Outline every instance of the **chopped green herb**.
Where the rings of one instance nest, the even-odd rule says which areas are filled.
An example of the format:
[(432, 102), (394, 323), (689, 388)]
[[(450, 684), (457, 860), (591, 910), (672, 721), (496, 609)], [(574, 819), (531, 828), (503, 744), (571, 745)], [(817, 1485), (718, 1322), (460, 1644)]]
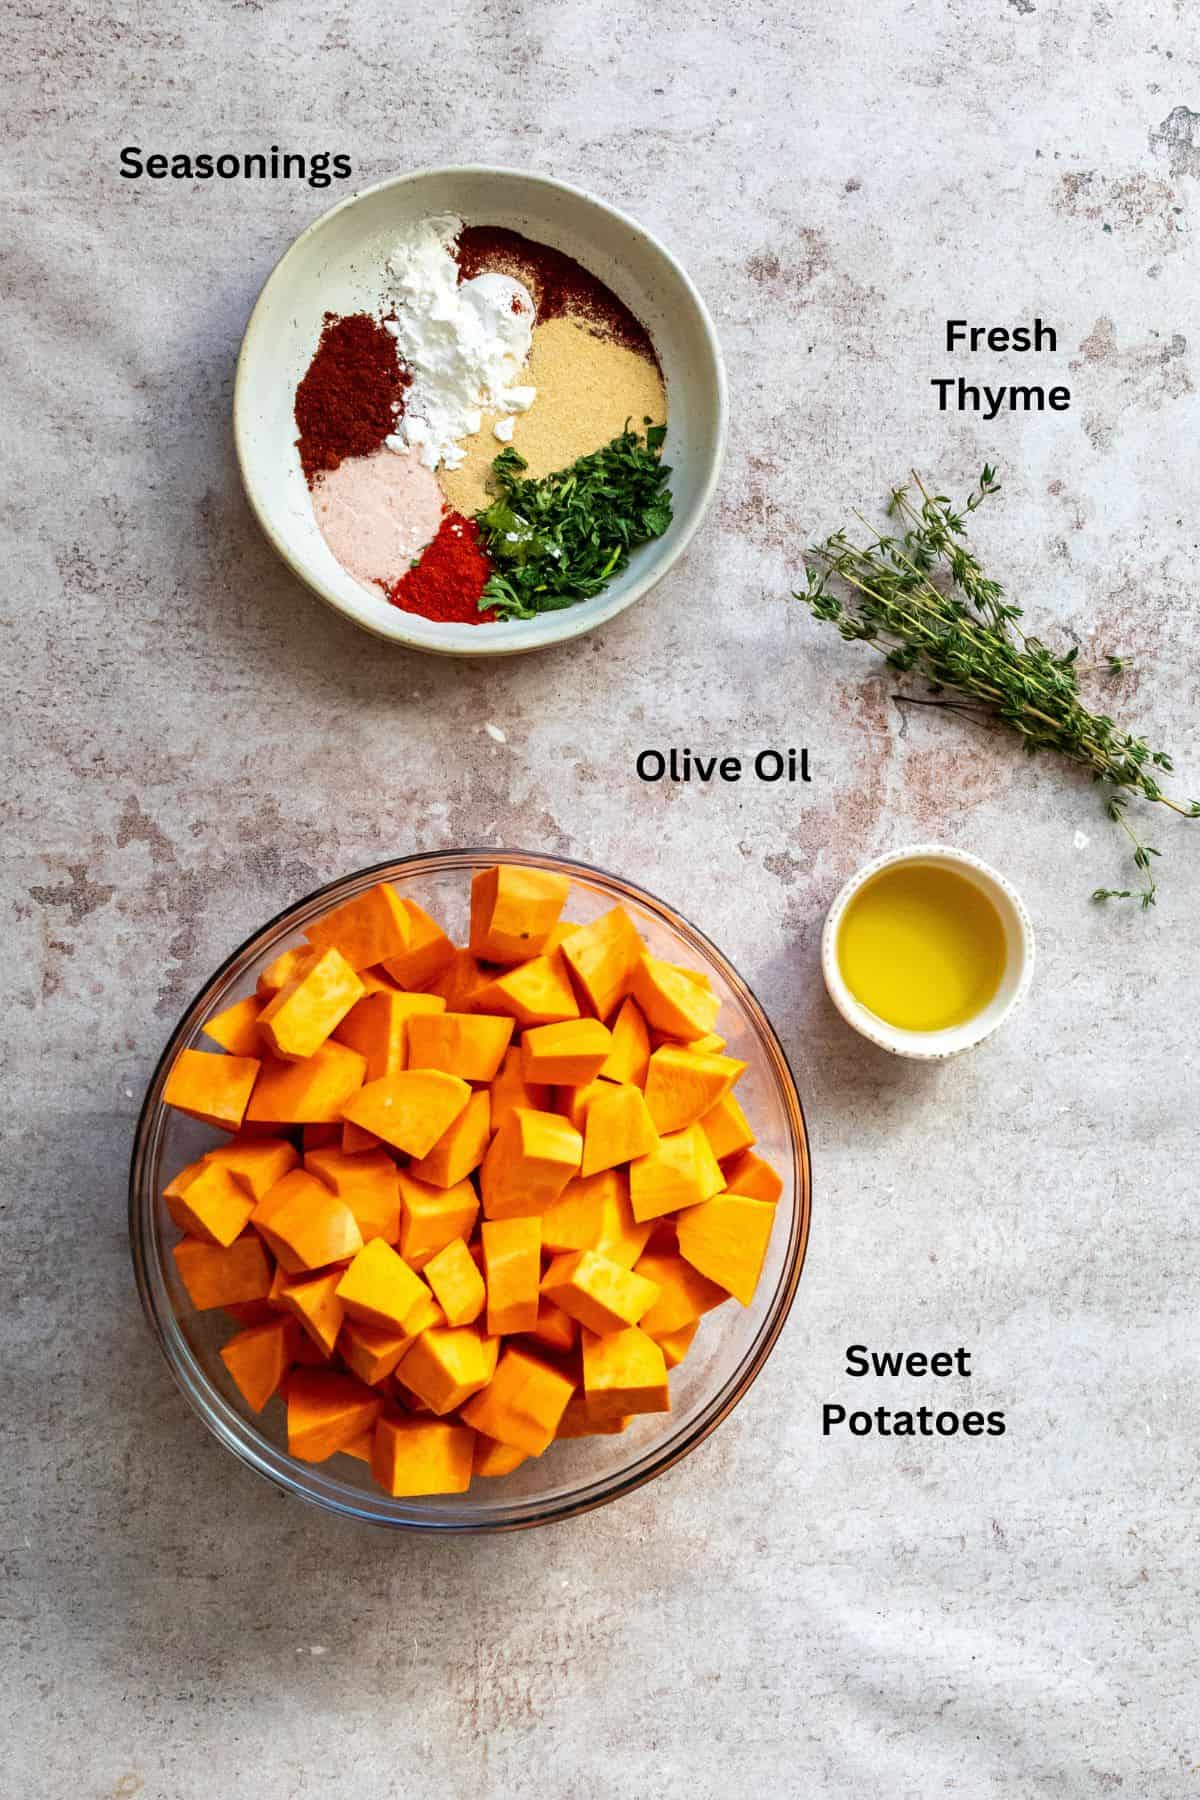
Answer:
[(524, 477), (527, 462), (509, 446), (491, 464), (497, 498), (475, 517), (485, 551), (495, 567), (479, 601), (481, 611), (492, 607), (501, 619), (520, 619), (563, 608), (594, 596), (625, 567), (632, 547), (663, 535), (672, 520), (672, 502), (666, 483), (671, 471), (660, 459), (667, 427), (648, 425), (644, 439), (628, 428), (602, 449), (583, 457), (565, 469), (538, 479)]

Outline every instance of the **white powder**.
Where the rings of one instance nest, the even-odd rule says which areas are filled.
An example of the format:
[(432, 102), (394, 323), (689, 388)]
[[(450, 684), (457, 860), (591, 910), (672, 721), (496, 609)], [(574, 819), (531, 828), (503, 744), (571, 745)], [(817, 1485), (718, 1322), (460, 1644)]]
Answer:
[(405, 409), (396, 433), (387, 439), (389, 449), (416, 448), (425, 467), (457, 469), (466, 454), (460, 440), (480, 432), (484, 410), (504, 414), (527, 410), (537, 390), (515, 384), (529, 356), (534, 316), (533, 300), (524, 285), (502, 274), (486, 272), (460, 284), (453, 250), (463, 222), (451, 214), (416, 221), (395, 244), (386, 263), (389, 283), (385, 300), (394, 304), (396, 317), (386, 323), (413, 378), (405, 396)]

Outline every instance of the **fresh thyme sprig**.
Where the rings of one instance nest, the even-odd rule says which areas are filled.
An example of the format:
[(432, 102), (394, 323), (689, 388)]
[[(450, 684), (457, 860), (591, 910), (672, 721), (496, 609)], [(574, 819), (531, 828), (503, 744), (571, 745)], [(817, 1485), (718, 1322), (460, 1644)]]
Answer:
[[(1150, 861), (1160, 853), (1142, 840), (1124, 813), (1129, 800), (1136, 795), (1188, 817), (1200, 817), (1200, 801), (1182, 803), (1163, 792), (1157, 776), (1173, 771), (1170, 757), (1086, 706), (1078, 693), (1078, 645), (1059, 655), (1021, 627), (1022, 609), (1005, 600), (1002, 586), (986, 576), (965, 541), (970, 516), (999, 489), (995, 468), (985, 464), (978, 485), (958, 511), (946, 496), (931, 494), (915, 474), (916, 499), (908, 486), (893, 489), (886, 513), (898, 523), (895, 534), (876, 534), (862, 547), (840, 530), (809, 552), (806, 588), (796, 594), (818, 618), (835, 623), (844, 639), (872, 643), (895, 671), (919, 675), (930, 685), (934, 704), (1005, 724), (1019, 736), (1028, 754), (1050, 749), (1091, 771), (1094, 779), (1109, 785), (1108, 812), (1131, 839), (1134, 864), (1146, 879), (1140, 890), (1095, 889), (1095, 901), (1138, 896), (1144, 909), (1156, 903), (1156, 888)], [(1104, 672), (1117, 676), (1127, 667), (1123, 657), (1107, 656)]]

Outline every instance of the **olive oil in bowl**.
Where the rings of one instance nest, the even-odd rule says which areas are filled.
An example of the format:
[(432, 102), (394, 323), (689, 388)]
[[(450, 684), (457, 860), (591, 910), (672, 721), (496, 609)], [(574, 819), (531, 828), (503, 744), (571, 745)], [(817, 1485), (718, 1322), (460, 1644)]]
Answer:
[(983, 1012), (997, 994), (1006, 969), (1007, 955), (1005, 927), (995, 905), (980, 886), (944, 862), (891, 863), (864, 883), (847, 903), (837, 932), (836, 955), (842, 978), (853, 997), (884, 1023), (905, 1032), (939, 1032), (963, 1026)]

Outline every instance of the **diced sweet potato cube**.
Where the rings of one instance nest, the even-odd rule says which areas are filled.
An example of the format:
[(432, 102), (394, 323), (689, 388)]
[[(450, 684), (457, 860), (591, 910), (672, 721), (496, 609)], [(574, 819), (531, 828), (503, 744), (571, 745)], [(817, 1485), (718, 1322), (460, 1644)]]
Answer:
[(235, 1131), (241, 1124), (262, 1065), (260, 1059), (184, 1049), (178, 1055), (163, 1089), (163, 1102), (217, 1129)]
[(446, 1010), (467, 1014), (473, 1010), (473, 995), (489, 977), (477, 959), (465, 948), (454, 948), (450, 959), (437, 977), (423, 991), (443, 998)]
[(612, 1041), (610, 1032), (599, 1020), (582, 1018), (531, 1028), (524, 1033), (521, 1044), (525, 1081), (567, 1086), (581, 1086), (594, 1081), (610, 1052)]
[(481, 1433), (475, 1433), (473, 1474), (484, 1477), (499, 1477), (511, 1473), (527, 1459), (527, 1453), (513, 1446), (503, 1444)]
[(240, 1393), (253, 1412), (259, 1413), (279, 1388), (292, 1359), (294, 1328), (288, 1320), (278, 1319), (240, 1331), (221, 1348), (219, 1353)]
[(640, 1009), (630, 996), (621, 1002), (611, 1029), (612, 1047), (600, 1072), (603, 1077), (616, 1082), (644, 1086), (648, 1069), (650, 1053), (649, 1031)]
[(631, 991), (650, 1029), (685, 1042), (696, 1039), (713, 1030), (720, 1010), (720, 1002), (716, 995), (661, 959), (644, 954), (635, 968), (631, 980)]
[(517, 1346), (508, 1346), (502, 1354), (491, 1382), (464, 1405), (461, 1415), (467, 1423), (491, 1437), (538, 1457), (550, 1444), (575, 1386), (571, 1378)]
[(630, 991), (633, 972), (643, 953), (643, 946), (633, 919), (619, 906), (573, 934), (561, 947), (577, 983), (597, 1018), (605, 1021)]
[(257, 1201), (301, 1160), (293, 1145), (286, 1140), (272, 1137), (250, 1138), (239, 1135), (226, 1144), (209, 1151), (203, 1160), (206, 1164), (223, 1166)]
[(762, 1158), (750, 1151), (746, 1151), (732, 1159), (725, 1167), (725, 1179), (726, 1191), (774, 1203), (783, 1193), (783, 1181), (771, 1165)]
[(432, 1256), (457, 1237), (468, 1238), (474, 1229), (479, 1210), (479, 1199), (471, 1182), (465, 1179), (446, 1189), (418, 1180), (407, 1170), (399, 1172), (401, 1211), (399, 1246), (402, 1256), (415, 1268), (421, 1269)]
[(495, 1372), (499, 1351), (499, 1339), (485, 1335), (473, 1326), (454, 1328), (448, 1326), (424, 1331), (403, 1359), (403, 1379), (405, 1386), (427, 1405), (434, 1414), (440, 1416), (457, 1409), (468, 1399), (487, 1385)]
[(543, 1248), (552, 1253), (593, 1248), (627, 1269), (635, 1265), (650, 1236), (652, 1225), (635, 1222), (629, 1198), (629, 1183), (624, 1171), (610, 1170), (597, 1175), (570, 1181), (558, 1200), (542, 1213)]
[(303, 1460), (315, 1462), (323, 1461), (358, 1438), (376, 1422), (382, 1406), (381, 1398), (353, 1378), (326, 1369), (295, 1369), (287, 1381), (288, 1454)]
[(365, 1078), (367, 1082), (396, 1074), (409, 1067), (409, 1027), (414, 1016), (443, 1012), (445, 1003), (440, 996), (401, 992), (391, 987), (370, 993), (358, 1001), (337, 1028), (336, 1037), (364, 1055), (366, 1063)]
[(393, 1246), (399, 1238), (401, 1204), (397, 1168), (391, 1157), (382, 1149), (351, 1155), (336, 1147), (326, 1147), (306, 1153), (304, 1165), (348, 1205), (358, 1225), (364, 1244), (379, 1236)]
[(507, 1050), (500, 1070), (491, 1084), (491, 1130), (494, 1135), (508, 1124), (517, 1109), (550, 1112), (552, 1102), (552, 1090), (544, 1084), (529, 1085), (525, 1082), (520, 1045), (515, 1045)]
[(484, 1221), (481, 1232), (487, 1302), (487, 1330), (490, 1335), (531, 1331), (536, 1327), (539, 1303), (541, 1226), (539, 1217), (524, 1216)]
[(449, 1188), (457, 1185), (482, 1163), (491, 1137), (491, 1101), (487, 1088), (473, 1091), (466, 1106), (427, 1155), (409, 1164), (413, 1176), (432, 1185)]
[(518, 1109), (509, 1122), (494, 1136), (481, 1168), (480, 1186), (484, 1212), (489, 1219), (514, 1217), (540, 1212), (560, 1195), (569, 1180), (579, 1171), (583, 1147), (582, 1136), (568, 1122), (554, 1114)]
[(560, 1086), (552, 1089), (554, 1104), (553, 1109), (564, 1117), (583, 1135), (585, 1128), (587, 1113), (593, 1100), (612, 1090), (613, 1083), (599, 1077), (581, 1086)]
[(655, 1282), (641, 1274), (627, 1270), (596, 1251), (585, 1250), (561, 1254), (553, 1260), (542, 1281), (541, 1293), (592, 1332), (603, 1334), (636, 1324), (658, 1298), (659, 1290)]
[(514, 1030), (514, 1019), (484, 1014), (445, 1012), (415, 1016), (409, 1023), (409, 1043), (410, 1065), (415, 1069), (435, 1069), (469, 1081), (490, 1082), (500, 1067)]
[(349, 1048), (331, 1039), (303, 1063), (291, 1063), (275, 1058), (266, 1059), (246, 1113), (247, 1120), (287, 1124), (340, 1122), (344, 1105), (362, 1085), (365, 1064), (363, 1057)]
[(631, 1421), (631, 1416), (600, 1419), (593, 1417), (588, 1406), (586, 1394), (578, 1390), (573, 1393), (561, 1418), (556, 1433), (556, 1439), (574, 1439), (599, 1435), (617, 1435), (626, 1430)]
[(484, 961), (506, 964), (522, 963), (541, 953), (552, 928), (557, 921), (569, 891), (569, 879), (544, 870), (511, 865), (501, 865), (478, 872), (472, 880), (470, 911), (470, 949), (474, 956)]
[(345, 1319), (337, 1341), (337, 1350), (354, 1375), (369, 1386), (378, 1386), (389, 1377), (416, 1340), (412, 1335), (392, 1328), (377, 1327), (352, 1319)]
[(376, 1135), (348, 1121), (343, 1119), (340, 1138), (340, 1147), (348, 1156), (379, 1148), (381, 1142)]
[(560, 950), (524, 962), (483, 984), (474, 995), (474, 1004), (478, 1011), (511, 1017), (523, 1028), (579, 1018), (580, 1011), (565, 959)]
[(704, 1201), (723, 1188), (723, 1176), (699, 1124), (695, 1124), (681, 1131), (664, 1135), (652, 1152), (631, 1162), (629, 1172), (631, 1205), (635, 1219), (645, 1221)]
[(370, 1465), (373, 1456), (374, 1436), (374, 1427), (365, 1431), (351, 1442), (342, 1446), (340, 1453)]
[(711, 1281), (725, 1289), (747, 1307), (751, 1304), (763, 1265), (775, 1215), (774, 1203), (725, 1192), (681, 1213), (676, 1222), (680, 1254)]
[(303, 1061), (315, 1053), (364, 994), (364, 988), (353, 968), (336, 948), (331, 946), (305, 966), (298, 977), (279, 990), (265, 1005), (257, 1021), (260, 1034), (275, 1055), (285, 1061)]
[(635, 1325), (603, 1336), (584, 1329), (582, 1343), (583, 1381), (589, 1414), (599, 1422), (611, 1421), (631, 1415), (668, 1411), (670, 1406), (668, 1377), (662, 1350), (655, 1341)]
[(738, 1059), (698, 1052), (681, 1045), (667, 1045), (652, 1053), (645, 1085), (645, 1101), (654, 1124), (660, 1134), (676, 1131), (700, 1120), (718, 1104), (745, 1070), (746, 1064)]
[(186, 1238), (172, 1248), (180, 1278), (193, 1306), (200, 1311), (263, 1299), (270, 1293), (272, 1278), (271, 1261), (259, 1237), (253, 1233), (247, 1233), (225, 1248), (194, 1238)]
[(417, 1158), (425, 1156), (467, 1105), (471, 1091), (467, 1082), (451, 1074), (427, 1069), (412, 1069), (368, 1083), (347, 1099), (344, 1109), (345, 1116), (403, 1152)]
[(715, 1157), (722, 1163), (752, 1146), (756, 1139), (745, 1113), (734, 1094), (728, 1093), (708, 1112), (699, 1120)]
[(314, 1272), (354, 1255), (362, 1246), (362, 1236), (348, 1205), (307, 1170), (296, 1169), (281, 1179), (255, 1206), (250, 1219), (288, 1275)]
[(255, 1204), (253, 1194), (232, 1172), (216, 1163), (205, 1160), (180, 1192), (174, 1183), (169, 1197), (164, 1195), (173, 1222), (182, 1230), (211, 1244), (228, 1247), (239, 1237), (250, 1220)]
[[(698, 1053), (720, 1054), (726, 1050), (727, 1040), (717, 1032), (711, 1032), (697, 1039), (689, 1041), (685, 1047)], [(653, 1047), (660, 1048), (663, 1042), (676, 1040), (661, 1039)]]
[(605, 1083), (606, 1092), (599, 1093), (588, 1109), (585, 1122), (582, 1173), (584, 1177), (609, 1169), (652, 1151), (658, 1142), (658, 1132), (640, 1088), (629, 1084), (617, 1085)]
[(472, 1475), (475, 1434), (469, 1427), (439, 1419), (386, 1417), (380, 1420), (375, 1431), (371, 1468), (374, 1478), (393, 1498), (467, 1492)]
[(409, 944), (410, 932), (409, 914), (395, 890), (388, 883), (380, 883), (329, 912), (306, 928), (305, 935), (311, 945), (320, 952), (335, 946), (354, 970), (402, 956)]
[(344, 1272), (339, 1267), (317, 1276), (288, 1281), (281, 1291), (280, 1297), (283, 1307), (297, 1322), (326, 1358), (332, 1357), (344, 1320), (346, 1310), (336, 1291)]
[(697, 1320), (705, 1313), (724, 1303), (728, 1297), (726, 1290), (709, 1280), (681, 1256), (673, 1252), (648, 1249), (635, 1265), (635, 1272), (655, 1283), (659, 1290), (658, 1297), (638, 1321), (642, 1329), (661, 1342), (662, 1338)]
[(661, 1332), (653, 1334), (663, 1353), (665, 1363), (668, 1370), (678, 1366), (683, 1360), (691, 1346), (699, 1327), (699, 1321), (695, 1319), (671, 1332)]
[(236, 1001), (208, 1020), (202, 1028), (205, 1034), (219, 1044), (227, 1052), (236, 1056), (257, 1057), (261, 1052), (261, 1042), (256, 1024), (264, 1003), (256, 994)]
[(433, 918), (414, 902), (406, 898), (403, 904), (408, 917), (409, 937), (407, 948), (398, 955), (386, 959), (382, 965), (387, 975), (403, 989), (410, 990), (425, 988), (440, 975), (453, 958), (455, 948), (446, 934)]
[(558, 1306), (543, 1296), (539, 1302), (536, 1322), (528, 1335), (549, 1348), (565, 1353), (573, 1349), (579, 1340), (580, 1330), (578, 1322)]
[(360, 1249), (342, 1275), (336, 1291), (350, 1317), (367, 1324), (409, 1332), (420, 1308), (429, 1297), (429, 1290), (421, 1278), (395, 1250), (380, 1238)]
[(301, 944), (289, 947), (280, 953), (265, 967), (257, 978), (256, 993), (259, 998), (266, 1000), (293, 981), (314, 958), (315, 953), (311, 945)]
[(463, 1238), (457, 1237), (432, 1256), (424, 1266), (423, 1274), (451, 1327), (465, 1326), (476, 1320), (485, 1308), (486, 1292), (483, 1277)]

